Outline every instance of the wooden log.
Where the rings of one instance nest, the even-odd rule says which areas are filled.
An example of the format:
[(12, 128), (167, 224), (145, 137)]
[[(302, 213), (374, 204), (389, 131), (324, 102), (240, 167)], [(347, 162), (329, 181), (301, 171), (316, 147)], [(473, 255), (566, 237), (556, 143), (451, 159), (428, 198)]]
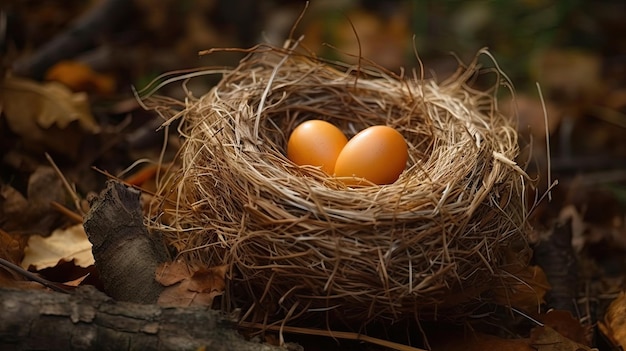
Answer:
[(92, 250), (105, 292), (116, 300), (148, 304), (156, 303), (159, 295), (164, 288), (154, 279), (157, 266), (168, 259), (165, 247), (157, 234), (150, 234), (144, 224), (139, 191), (116, 181), (109, 181), (106, 187), (97, 198), (90, 201), (91, 208), (84, 220), (84, 227), (89, 239), (93, 246)]
[(255, 350), (272, 351), (284, 349), (264, 344), (246, 341), (235, 331), (234, 324), (218, 311), (197, 307), (175, 308), (115, 301), (91, 286), (79, 287), (73, 294), (34, 290), (0, 289), (0, 350), (138, 350), (157, 350), (161, 351), (174, 350), (237, 350), (250, 351)]

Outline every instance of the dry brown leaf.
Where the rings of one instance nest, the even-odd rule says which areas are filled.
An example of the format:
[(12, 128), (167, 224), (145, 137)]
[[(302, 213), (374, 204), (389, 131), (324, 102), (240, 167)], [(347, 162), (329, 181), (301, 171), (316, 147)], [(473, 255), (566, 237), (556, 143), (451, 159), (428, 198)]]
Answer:
[[(23, 250), (25, 243), (19, 236), (17, 237), (10, 234), (1, 229), (0, 230), (0, 258), (4, 259), (14, 264), (19, 264), (23, 255)], [(42, 288), (40, 284), (28, 281), (24, 277), (9, 269), (0, 265), (0, 287), (16, 288), (20, 289), (29, 288)]]
[(157, 301), (157, 304), (165, 306), (190, 306), (193, 300), (197, 294), (187, 290), (188, 280), (184, 280), (174, 285), (169, 286), (162, 291)]
[(90, 106), (86, 94), (80, 93), (73, 93), (63, 85), (55, 82), (45, 83), (39, 83), (28, 79), (13, 77), (7, 77), (0, 87), (0, 96), (7, 122), (12, 131), (22, 136), (32, 132), (32, 126), (31, 121), (35, 121), (38, 127), (46, 129), (54, 125), (62, 129), (68, 126), (72, 121), (78, 121), (83, 129), (88, 132), (97, 133), (100, 129), (90, 111)]
[(190, 282), (189, 290), (201, 293), (214, 292), (222, 292), (225, 288), (225, 278), (228, 265), (222, 265), (211, 268), (198, 270), (192, 274)]
[(82, 284), (83, 281), (89, 277), (89, 274), (86, 274), (76, 279), (71, 280), (64, 283), (63, 284), (64, 286), (71, 287), (77, 287)]
[[(16, 237), (0, 229), (0, 258), (4, 259), (17, 265), (23, 256), (23, 249), (24, 243)], [(23, 277), (10, 270), (0, 266), (0, 287), (22, 288), (26, 285), (31, 286), (32, 284), (25, 282)]]
[(615, 346), (620, 346), (626, 350), (626, 291), (622, 291), (616, 299), (612, 301), (607, 309), (603, 321), (599, 322), (599, 327), (603, 334), (609, 338)]
[(61, 180), (53, 168), (45, 166), (39, 166), (29, 177), (26, 197), (15, 189), (8, 185), (2, 185), (0, 188), (0, 224), (4, 230), (11, 232), (48, 235), (58, 227), (58, 221), (61, 216), (58, 211), (54, 211), (51, 207), (52, 202), (64, 203), (66, 198), (66, 193)]
[[(23, 255), (23, 246), (26, 243), (1, 229), (0, 230), (0, 257), (14, 264), (19, 264)], [(44, 287), (41, 284), (27, 280), (26, 278), (13, 270), (0, 265), (0, 287), (14, 288), (19, 289), (40, 289)]]
[(95, 263), (91, 250), (92, 246), (86, 235), (82, 223), (68, 228), (55, 230), (50, 236), (45, 238), (38, 235), (31, 236), (28, 241), (28, 245), (25, 250), (25, 256), (20, 266), (27, 269), (32, 266), (37, 270), (56, 266), (61, 261), (70, 261), (74, 260), (75, 265), (82, 267), (89, 267)]
[(5, 259), (12, 263), (17, 264), (22, 260), (24, 245), (25, 243), (18, 237), (10, 234), (1, 229), (0, 230), (0, 257)]
[(177, 261), (173, 262), (165, 262), (157, 267), (155, 279), (159, 283), (164, 286), (170, 286), (189, 278), (191, 274), (189, 266), (185, 263), (181, 261)]
[(28, 202), (24, 196), (18, 191), (16, 189), (9, 185), (2, 184), (0, 187), (0, 220), (3, 225), (5, 221), (13, 220), (13, 217), (20, 214), (24, 212), (28, 209)]
[(25, 230), (24, 221), (28, 219), (26, 214), (30, 212), (31, 209), (26, 198), (21, 193), (11, 186), (3, 184), (0, 187), (0, 224), (4, 230), (11, 232), (18, 230), (23, 231)]
[(191, 290), (192, 281), (187, 279), (176, 285), (166, 288), (159, 297), (157, 304), (168, 306), (211, 306), (215, 297), (223, 294), (223, 291), (215, 291), (199, 292)]
[(591, 337), (592, 335), (590, 327), (584, 327), (578, 319), (574, 318), (571, 312), (562, 310), (549, 310), (546, 314), (541, 316), (540, 320), (546, 326), (550, 327), (565, 337), (575, 342), (589, 346), (591, 345)]
[(544, 272), (540, 266), (525, 266), (516, 264), (504, 268), (510, 274), (504, 277), (502, 287), (494, 288), (495, 298), (495, 302), (501, 305), (513, 307), (532, 315), (537, 313), (540, 305), (545, 302), (544, 298), (547, 291), (550, 290), (550, 285)]
[(227, 266), (221, 266), (205, 269), (192, 270), (186, 263), (177, 261), (163, 264), (156, 271), (156, 280), (166, 287), (159, 297), (157, 303), (161, 305), (172, 306), (190, 306), (194, 305), (203, 306), (211, 306), (215, 297), (222, 295), (225, 287), (225, 277)]
[(595, 350), (583, 345), (575, 342), (565, 337), (549, 326), (545, 326), (541, 327), (536, 327), (531, 330), (530, 341), (531, 346), (538, 351), (588, 351)]
[(0, 287), (18, 289), (45, 289), (44, 286), (36, 282), (27, 280), (20, 275), (16, 273), (0, 267)]
[(73, 158), (78, 157), (85, 135), (99, 133), (99, 128), (90, 111), (90, 106), (85, 93), (73, 93), (67, 88), (58, 82), (42, 83), (20, 78), (8, 77), (0, 85), (0, 104), (9, 129), (21, 137), (23, 147), (33, 153), (42, 153), (46, 151), (58, 153)]

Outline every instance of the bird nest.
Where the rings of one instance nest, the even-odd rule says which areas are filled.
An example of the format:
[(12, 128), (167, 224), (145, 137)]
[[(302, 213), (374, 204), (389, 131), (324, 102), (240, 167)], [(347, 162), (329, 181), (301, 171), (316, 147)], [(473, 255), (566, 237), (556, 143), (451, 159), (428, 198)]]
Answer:
[[(505, 80), (499, 70), (492, 69), (497, 81), (488, 91), (471, 89), (470, 84), (481, 71), (476, 60), (444, 81), (395, 75), (380, 68), (329, 63), (292, 47), (260, 46), (250, 50), (237, 68), (226, 70), (218, 84), (200, 98), (189, 97), (171, 120), (181, 120), (179, 131), (184, 142), (179, 154), (180, 168), (160, 189), (161, 198), (173, 199), (174, 204), (160, 208), (162, 216), (154, 223), (185, 260), (211, 266), (228, 265), (226, 292), (223, 302), (228, 309), (243, 308), (245, 320), (261, 321), (276, 320), (289, 321), (321, 314), (364, 322), (385, 318), (394, 320), (441, 314), (449, 307), (458, 312), (458, 306), (483, 301), (493, 287), (502, 285), (503, 269), (512, 246), (523, 256), (526, 249), (525, 173), (514, 161), (519, 153), (514, 119), (499, 112), (496, 102), (497, 87)], [(351, 187), (315, 167), (296, 165), (285, 156), (288, 138), (296, 126), (309, 119), (326, 120), (339, 127), (349, 138), (370, 125), (390, 125), (403, 135), (410, 149), (406, 169), (393, 184)]]

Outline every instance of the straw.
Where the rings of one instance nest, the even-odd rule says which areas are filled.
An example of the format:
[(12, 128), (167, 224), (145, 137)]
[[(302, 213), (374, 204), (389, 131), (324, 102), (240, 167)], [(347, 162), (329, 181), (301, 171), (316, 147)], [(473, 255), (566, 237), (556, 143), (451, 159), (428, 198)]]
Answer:
[[(482, 302), (491, 288), (501, 283), (501, 268), (507, 264), (503, 252), (513, 246), (520, 247), (520, 256), (525, 256), (526, 207), (522, 199), (527, 174), (514, 162), (519, 152), (514, 118), (498, 112), (495, 96), (497, 87), (505, 78), (496, 68), (488, 71), (496, 77), (493, 89), (481, 92), (468, 85), (481, 71), (477, 59), (442, 82), (412, 77), (400, 77), (375, 66), (357, 67), (323, 61), (294, 47), (282, 48), (262, 45), (255, 48), (208, 93), (200, 98), (188, 97), (182, 111), (175, 106), (170, 115), (181, 120), (180, 134), (184, 141), (179, 157), (180, 169), (163, 182), (160, 190), (161, 214), (150, 222), (187, 261), (210, 266), (226, 264), (230, 267), (224, 303), (225, 309), (243, 308), (245, 319), (254, 322), (305, 320), (322, 316), (366, 323), (378, 319), (429, 318), (468, 311), (460, 306)], [(315, 167), (295, 165), (285, 157), (288, 137), (294, 128), (307, 119), (328, 120), (350, 136), (371, 125), (389, 125), (403, 134), (410, 148), (407, 167), (395, 184), (352, 188)], [(152, 97), (153, 106), (171, 102)], [(176, 193), (174, 206), (166, 200)]]

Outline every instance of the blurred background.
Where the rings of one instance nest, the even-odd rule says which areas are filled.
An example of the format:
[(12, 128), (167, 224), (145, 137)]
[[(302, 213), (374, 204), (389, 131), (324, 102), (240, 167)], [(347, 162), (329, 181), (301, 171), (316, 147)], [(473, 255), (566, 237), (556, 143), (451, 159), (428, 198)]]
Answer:
[[(626, 42), (623, 16), (626, 11), (626, 5), (620, 0), (582, 1), (516, 0), (512, 1), (404, 0), (381, 1), (371, 0), (315, 0), (310, 2), (295, 32), (306, 36), (303, 44), (321, 56), (346, 60), (347, 54), (358, 55), (360, 42), (362, 55), (390, 69), (416, 66), (415, 51), (434, 69), (455, 63), (449, 56), (452, 51), (467, 62), (480, 48), (488, 47), (519, 88), (544, 75), (545, 65), (584, 65), (580, 61), (599, 59), (607, 77), (615, 78), (623, 65)], [(262, 41), (281, 45), (305, 6), (305, 1), (287, 0), (256, 1), (248, 0), (123, 1), (119, 0), (15, 1), (7, 0), (2, 9), (2, 48), (4, 65), (11, 67), (19, 74), (27, 74), (41, 80), (53, 59), (75, 59), (87, 62), (96, 69), (117, 73), (123, 69), (126, 80), (116, 77), (123, 87), (127, 82), (138, 85), (156, 75), (169, 70), (192, 67), (213, 62), (198, 58), (197, 51), (218, 47), (249, 47)], [(73, 31), (73, 42), (65, 41), (60, 52), (48, 52), (47, 65), (43, 64), (40, 51), (68, 31)]]

